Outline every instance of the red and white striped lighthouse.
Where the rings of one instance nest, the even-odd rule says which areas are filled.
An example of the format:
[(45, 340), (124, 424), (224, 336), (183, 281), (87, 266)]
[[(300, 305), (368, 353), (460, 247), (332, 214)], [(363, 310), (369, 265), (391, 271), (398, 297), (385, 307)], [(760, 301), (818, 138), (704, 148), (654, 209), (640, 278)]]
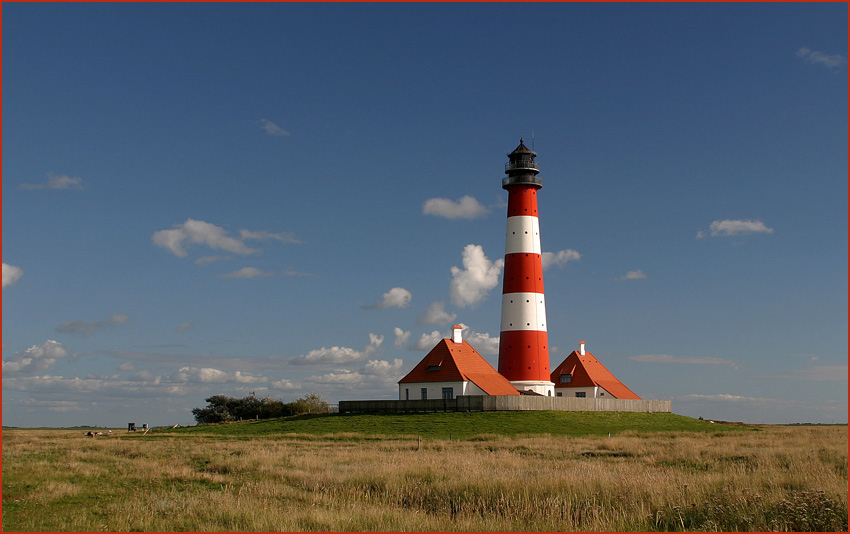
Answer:
[(507, 225), (498, 369), (520, 392), (529, 390), (542, 395), (554, 396), (554, 383), (550, 381), (549, 359), (538, 211), (537, 192), (542, 186), (542, 181), (538, 175), (539, 167), (535, 161), (536, 153), (526, 147), (521, 139), (518, 147), (509, 156), (509, 161), (505, 167), (506, 176), (502, 181), (502, 187), (508, 191)]

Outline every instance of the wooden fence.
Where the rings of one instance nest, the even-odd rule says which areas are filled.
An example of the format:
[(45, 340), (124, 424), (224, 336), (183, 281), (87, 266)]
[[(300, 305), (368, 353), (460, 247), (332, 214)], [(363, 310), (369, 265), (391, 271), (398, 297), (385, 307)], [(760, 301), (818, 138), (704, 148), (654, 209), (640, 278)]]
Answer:
[(555, 397), (531, 396), (506, 396), (459, 396), (453, 399), (345, 401), (339, 401), (339, 413), (390, 412), (394, 413), (415, 412), (460, 412), (483, 411), (529, 411), (534, 410), (579, 411), (655, 412), (672, 412), (672, 401), (601, 398)]

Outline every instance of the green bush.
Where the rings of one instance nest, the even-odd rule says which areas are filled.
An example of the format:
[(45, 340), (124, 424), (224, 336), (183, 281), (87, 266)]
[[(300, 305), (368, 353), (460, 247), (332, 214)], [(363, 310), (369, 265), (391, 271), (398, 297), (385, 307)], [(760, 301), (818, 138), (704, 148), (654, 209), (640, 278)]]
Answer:
[(287, 403), (267, 397), (261, 399), (256, 397), (252, 394), (240, 399), (223, 395), (215, 395), (206, 399), (207, 406), (203, 408), (194, 408), (192, 412), (198, 424), (212, 424), (252, 419), (267, 419), (293, 415), (323, 413), (328, 413), (329, 409), (328, 403), (319, 395), (315, 393), (309, 393), (293, 402)]

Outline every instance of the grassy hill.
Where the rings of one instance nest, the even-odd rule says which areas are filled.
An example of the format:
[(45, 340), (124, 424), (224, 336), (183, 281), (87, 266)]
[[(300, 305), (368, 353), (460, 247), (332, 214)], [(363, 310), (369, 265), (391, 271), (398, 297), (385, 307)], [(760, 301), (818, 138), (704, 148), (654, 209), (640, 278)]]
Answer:
[(754, 427), (713, 423), (670, 413), (532, 411), (522, 412), (480, 412), (381, 414), (340, 414), (306, 415), (265, 420), (172, 429), (157, 429), (154, 433), (198, 433), (234, 438), (270, 435), (293, 434), (308, 436), (336, 436), (340, 438), (369, 439), (419, 436), (434, 439), (470, 439), (481, 437), (530, 435), (579, 436), (617, 434), (625, 432), (719, 432), (749, 429)]

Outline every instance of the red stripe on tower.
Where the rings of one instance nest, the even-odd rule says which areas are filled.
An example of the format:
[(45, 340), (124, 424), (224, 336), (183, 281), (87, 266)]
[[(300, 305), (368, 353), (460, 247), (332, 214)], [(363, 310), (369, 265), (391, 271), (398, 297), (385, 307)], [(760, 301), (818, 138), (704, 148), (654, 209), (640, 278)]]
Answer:
[(535, 152), (527, 148), (521, 139), (519, 146), (509, 155), (509, 161), (504, 168), (508, 177), (502, 179), (502, 187), (508, 191), (507, 226), (498, 372), (504, 376), (520, 391), (529, 390), (542, 395), (554, 396), (554, 385), (550, 380), (548, 343), (543, 282), (537, 199), (537, 192), (542, 186)]

